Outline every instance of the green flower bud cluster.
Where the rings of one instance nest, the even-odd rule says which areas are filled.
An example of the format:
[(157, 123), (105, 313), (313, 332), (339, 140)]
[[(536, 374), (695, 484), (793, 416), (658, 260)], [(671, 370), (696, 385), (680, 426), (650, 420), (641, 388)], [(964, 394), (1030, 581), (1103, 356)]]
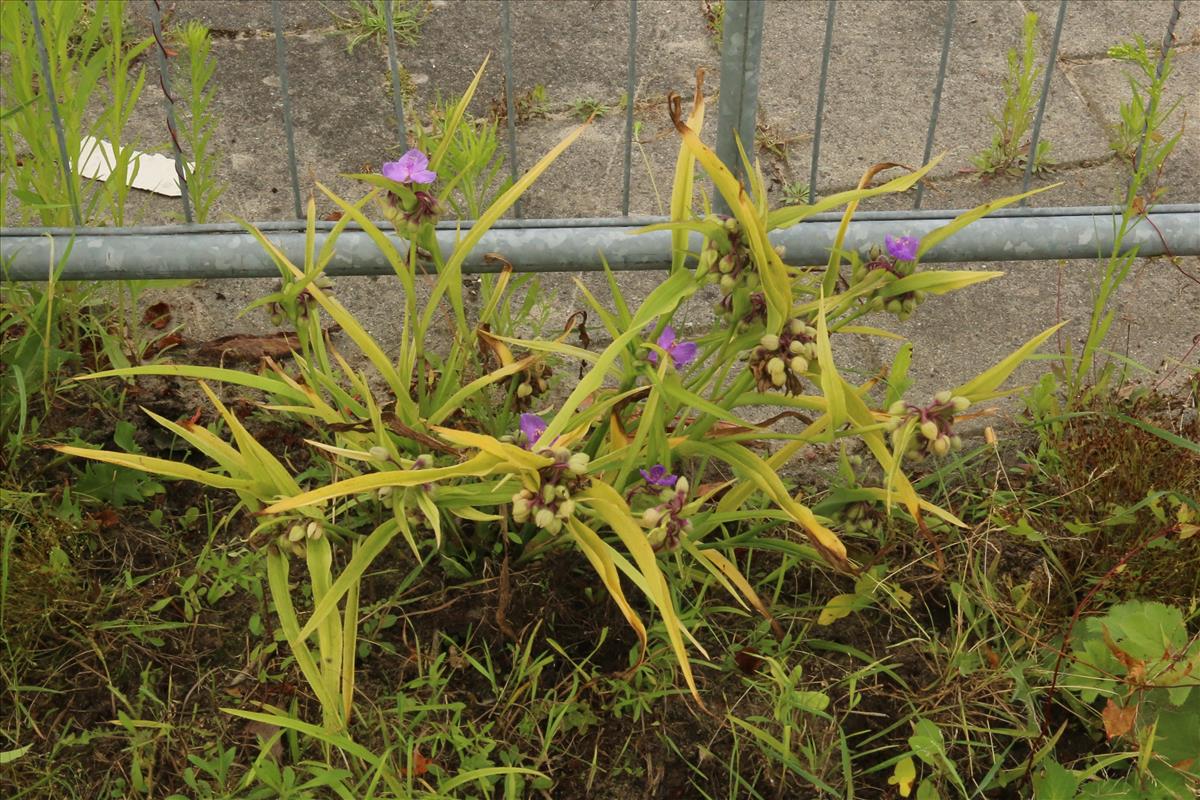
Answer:
[(300, 558), (306, 554), (306, 546), (308, 542), (321, 539), (325, 532), (323, 523), (317, 520), (311, 520), (307, 523), (299, 522), (292, 525), (287, 532), (278, 537), (277, 544), (281, 551), (289, 551)]
[(533, 363), (526, 369), (509, 377), (507, 382), (516, 386), (513, 394), (514, 406), (517, 411), (526, 411), (531, 407), (535, 399), (544, 394), (549, 388), (549, 380), (553, 372), (552, 367), (540, 361)]
[(899, 443), (900, 430), (909, 419), (917, 420), (917, 431), (909, 440), (904, 456), (915, 461), (920, 461), (929, 455), (942, 456), (962, 448), (962, 439), (952, 431), (955, 416), (967, 410), (971, 404), (969, 398), (953, 395), (948, 390), (936, 393), (931, 403), (923, 407), (913, 406), (897, 400), (888, 410), (890, 417), (887, 426), (891, 432), (894, 447)]
[(540, 454), (553, 457), (554, 463), (539, 470), (540, 486), (536, 491), (525, 487), (511, 497), (513, 521), (521, 525), (531, 520), (538, 528), (557, 535), (562, 529), (564, 522), (572, 517), (576, 509), (576, 502), (572, 496), (587, 487), (588, 481), (586, 474), (590, 465), (590, 456), (585, 453), (573, 453), (564, 447), (544, 448)]
[(405, 204), (398, 195), (388, 192), (385, 212), (399, 234), (409, 240), (414, 240), (423, 224), (436, 224), (443, 213), (443, 208), (433, 195), (425, 191), (415, 191), (413, 200)]
[(640, 523), (647, 531), (647, 537), (652, 547), (656, 552), (673, 550), (678, 547), (681, 536), (692, 531), (692, 522), (683, 514), (690, 486), (687, 477), (679, 477), (676, 481), (674, 487), (663, 488), (658, 495), (659, 503), (645, 509), (641, 514)]
[(872, 503), (868, 502), (855, 502), (844, 505), (835, 516), (840, 528), (848, 534), (860, 533), (877, 537), (883, 533), (883, 524)]
[[(292, 318), (305, 319), (317, 308), (318, 303), (309, 290), (308, 285), (297, 292), (293, 289), (289, 289), (290, 285), (281, 281), (278, 285), (272, 301), (267, 303), (265, 308), (272, 324), (277, 327), (282, 326), (285, 321)], [(311, 285), (327, 292), (331, 291), (334, 285), (332, 280), (324, 274), (319, 274), (311, 281)]]
[(758, 345), (751, 352), (749, 359), (749, 368), (754, 376), (759, 392), (777, 391), (793, 395), (801, 394), (804, 378), (816, 359), (816, 329), (799, 318), (793, 318), (784, 324), (780, 334), (767, 333), (762, 336)]
[[(715, 306), (716, 314), (726, 317), (732, 315), (736, 309), (742, 309), (740, 322), (747, 325), (766, 317), (766, 302), (761, 290), (761, 281), (738, 219), (710, 216), (706, 221), (720, 223), (726, 236), (707, 240), (701, 252), (698, 274), (709, 276), (718, 283), (722, 296)], [(782, 248), (775, 248), (782, 255)]]
[(866, 296), (865, 301), (872, 310), (885, 311), (896, 316), (902, 321), (907, 320), (915, 310), (927, 297), (927, 293), (921, 290), (912, 291), (883, 297), (882, 292), (892, 283), (910, 275), (916, 270), (916, 264), (912, 261), (901, 261), (893, 258), (877, 246), (873, 246), (869, 252), (869, 261), (856, 264), (852, 271), (852, 281), (856, 284), (866, 279), (872, 272), (881, 271), (885, 275), (884, 280), (871, 294)]

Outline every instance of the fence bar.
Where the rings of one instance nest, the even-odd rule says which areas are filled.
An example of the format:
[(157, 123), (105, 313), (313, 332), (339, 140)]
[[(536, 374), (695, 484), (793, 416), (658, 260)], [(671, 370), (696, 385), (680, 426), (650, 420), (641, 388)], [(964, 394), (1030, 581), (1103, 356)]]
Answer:
[[(1174, 0), (1160, 51), (1160, 55), (1156, 68), (1156, 80), (1161, 79), (1167, 57), (1174, 42), (1174, 30), (1180, 15), (1180, 0)], [(1144, 112), (1144, 121), (1142, 133), (1140, 137), (1134, 163), (1134, 168), (1127, 191), (1126, 202), (1126, 208), (1132, 204), (1137, 172), (1141, 169), (1144, 146), (1149, 127), (1152, 98), (1147, 97)]]
[[(742, 164), (737, 142), (739, 138), (749, 157), (753, 158), (764, 10), (765, 4), (757, 0), (730, 0), (725, 5), (725, 9), (720, 78), (720, 98), (718, 104), (717, 156), (737, 177), (742, 175)], [(717, 210), (727, 215), (731, 211), (719, 193), (715, 199)]]
[(272, 9), (277, 62), (277, 70), (280, 81), (280, 91), (282, 100), (289, 166), (294, 204), (294, 213), (297, 218), (303, 217), (295, 151), (294, 134), (290, 100), (285, 43), (283, 33), (282, 17), (279, 0), (272, 0)]
[(828, 0), (827, 6), (825, 31), (818, 91), (816, 115), (814, 126), (813, 143), (809, 187), (809, 203), (815, 203), (817, 199), (817, 184), (820, 147), (826, 89), (836, 7), (836, 0)]
[(637, 73), (636, 64), (637, 0), (629, 0), (628, 71), (626, 101), (625, 139), (622, 214), (629, 216), (630, 204), (634, 105)]
[(171, 139), (177, 177), (181, 194), (181, 203), (186, 223), (193, 222), (188, 185), (174, 111), (174, 98), (170, 91), (169, 70), (165, 46), (162, 37), (160, 0), (150, 0), (150, 11), (152, 30), (156, 45), (160, 89), (163, 95), (169, 135)]
[(389, 66), (391, 74), (394, 106), (398, 129), (398, 138), (402, 151), (406, 151), (408, 146), (403, 104), (403, 96), (398, 64), (398, 60), (394, 26), (393, 5), (390, 0), (383, 3), (387, 31), (388, 53)]
[[(250, 233), (233, 224), (132, 229), (7, 229), (0, 231), (0, 251), (8, 262), (10, 280), (45, 281), (52, 245), (60, 255), (73, 235), (74, 241), (59, 280), (278, 277), (278, 268)], [(485, 253), (500, 252), (521, 272), (601, 271), (600, 251), (616, 270), (655, 270), (669, 267), (671, 248), (669, 231), (630, 236), (631, 220), (617, 219), (590, 226), (565, 225), (558, 221), (510, 221), (487, 232), (463, 264), (465, 274), (497, 271), (497, 263), (484, 260)], [(1111, 251), (1122, 208), (1087, 207), (1071, 209), (1005, 209), (985, 218), (935, 246), (922, 260), (928, 262), (976, 262), (1093, 258)], [(1148, 215), (1150, 223), (1136, 225), (1124, 241), (1127, 250), (1137, 246), (1139, 256), (1163, 255), (1168, 247), (1176, 255), (1200, 255), (1200, 204), (1158, 207)], [(959, 211), (887, 212), (863, 212), (849, 227), (844, 247), (863, 251), (883, 240), (884, 234), (924, 236), (956, 216)], [(785, 245), (789, 264), (824, 264), (840, 224), (840, 213), (821, 214), (771, 236), (772, 243)], [(392, 268), (368, 234), (350, 227), (341, 234), (334, 257), (327, 270), (330, 275), (392, 275)], [(278, 224), (265, 226), (264, 234), (297, 264), (304, 257), (305, 234), (298, 225), (289, 230)], [(437, 232), (441, 247), (449, 249), (461, 233), (443, 224)], [(316, 246), (321, 247), (334, 223), (319, 223)], [(696, 250), (701, 244), (697, 233), (689, 245)]]
[[(516, 183), (518, 176), (513, 64), (510, 4), (509, 0), (501, 0), (501, 25), (503, 60), (505, 75), (505, 90), (508, 137), (508, 157), (511, 180)], [(518, 197), (513, 206), (513, 214), (518, 219), (522, 217), (522, 201)]]
[[(1057, 52), (1067, 8), (1068, 0), (1060, 0), (1058, 15), (1048, 57), (1044, 80), (1032, 132), (1023, 182), (1022, 192), (1028, 192), (1036, 160), (1040, 131), (1046, 105), (1051, 87), (1051, 81), (1056, 65)], [(1028, 198), (1020, 200), (1020, 206), (1026, 205)]]
[(82, 226), (79, 204), (72, 179), (71, 168), (72, 160), (69, 155), (62, 121), (60, 115), (50, 69), (49, 61), (35, 0), (27, 0), (27, 5), (31, 15), (34, 33), (37, 44), (46, 92), (48, 97), (60, 153), (60, 161), (71, 207), (73, 219), (76, 226)]
[[(940, 62), (933, 95), (933, 101), (922, 164), (927, 164), (931, 158), (934, 141), (935, 132), (940, 110), (940, 104), (947, 68), (956, 10), (957, 0), (949, 0), (943, 34)], [(924, 189), (924, 181), (920, 181), (917, 185), (913, 208), (918, 210), (921, 206)]]

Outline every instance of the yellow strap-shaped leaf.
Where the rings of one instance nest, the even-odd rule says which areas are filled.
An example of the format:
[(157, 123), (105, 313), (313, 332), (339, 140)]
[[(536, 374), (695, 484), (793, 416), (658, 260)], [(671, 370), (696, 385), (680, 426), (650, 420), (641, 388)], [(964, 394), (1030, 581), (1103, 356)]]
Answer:
[[(671, 201), (671, 220), (678, 222), (686, 222), (691, 216), (691, 207), (694, 183), (694, 171), (695, 157), (686, 143), (681, 143), (676, 163)], [(697, 68), (695, 75), (695, 88), (692, 111), (686, 122), (687, 127), (698, 134), (702, 131), (705, 114), (705, 101), (703, 93), (704, 68)], [(688, 230), (674, 229), (671, 234), (672, 244), (672, 272), (683, 266), (686, 256), (688, 244)]]
[(262, 514), (276, 514), (318, 504), (333, 498), (372, 491), (384, 487), (406, 487), (458, 477), (488, 475), (504, 462), (490, 453), (480, 453), (472, 458), (457, 465), (420, 470), (395, 470), (372, 473), (340, 481), (278, 501), (263, 510)]
[(566, 530), (573, 537), (593, 567), (616, 604), (639, 638), (640, 646), (639, 664), (643, 662), (648, 644), (646, 629), (640, 618), (629, 603), (621, 587), (620, 579), (613, 561), (611, 549), (591, 528), (574, 516), (567, 520)]
[(436, 426), (432, 429), (444, 439), (458, 446), (480, 450), (493, 456), (501, 461), (523, 470), (536, 471), (553, 463), (553, 459), (532, 452), (516, 445), (503, 442), (487, 435)]
[(241, 490), (252, 488), (253, 484), (252, 480), (229, 477), (212, 473), (181, 463), (153, 457), (63, 445), (55, 445), (51, 448), (62, 453), (168, 477), (192, 481), (217, 488)]
[(682, 624), (675, 610), (672, 597), (653, 550), (642, 527), (635, 521), (627, 504), (618, 492), (606, 483), (594, 480), (588, 490), (578, 495), (579, 499), (587, 503), (593, 510), (617, 535), (633, 557), (636, 564), (646, 581), (647, 596), (655, 604), (663, 618), (664, 627), (686, 682), (696, 702), (704, 707), (696, 686), (681, 634)]
[(715, 445), (703, 442), (687, 442), (682, 444), (681, 449), (685, 454), (695, 452), (721, 460), (733, 466), (743, 478), (752, 482), (799, 524), (815, 547), (819, 550), (830, 564), (841, 569), (851, 569), (844, 544), (835, 534), (819, 522), (811, 510), (790, 496), (775, 470), (758, 456), (740, 445), (729, 443)]

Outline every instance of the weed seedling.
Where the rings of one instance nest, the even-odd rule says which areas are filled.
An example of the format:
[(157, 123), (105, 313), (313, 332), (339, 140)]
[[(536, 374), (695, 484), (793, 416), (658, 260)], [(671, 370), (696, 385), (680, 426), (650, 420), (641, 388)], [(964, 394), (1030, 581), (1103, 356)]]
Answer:
[[(1041, 94), (1038, 85), (1043, 69), (1035, 64), (1035, 43), (1038, 15), (1031, 12), (1024, 19), (1022, 51), (1010, 50), (1008, 54), (1008, 72), (1003, 84), (1004, 102), (1000, 115), (992, 118), (994, 129), (991, 145), (971, 160), (982, 175), (1017, 174), (1023, 170), (1029, 144), (1025, 139), (1032, 126), (1036, 107)], [(1053, 164), (1049, 159), (1050, 143), (1044, 138), (1040, 138), (1034, 158), (1034, 172), (1040, 172)]]

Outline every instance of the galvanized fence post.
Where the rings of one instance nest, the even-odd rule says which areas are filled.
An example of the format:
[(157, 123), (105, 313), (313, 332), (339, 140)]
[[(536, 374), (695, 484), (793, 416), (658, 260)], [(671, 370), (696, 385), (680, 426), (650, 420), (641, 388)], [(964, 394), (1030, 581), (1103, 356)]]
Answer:
[[(717, 155), (736, 176), (741, 176), (742, 170), (737, 141), (740, 140), (748, 155), (753, 157), (754, 148), (760, 61), (765, 3), (760, 0), (727, 0), (725, 10), (718, 108)], [(715, 199), (718, 213), (729, 214), (730, 210), (719, 195)]]

